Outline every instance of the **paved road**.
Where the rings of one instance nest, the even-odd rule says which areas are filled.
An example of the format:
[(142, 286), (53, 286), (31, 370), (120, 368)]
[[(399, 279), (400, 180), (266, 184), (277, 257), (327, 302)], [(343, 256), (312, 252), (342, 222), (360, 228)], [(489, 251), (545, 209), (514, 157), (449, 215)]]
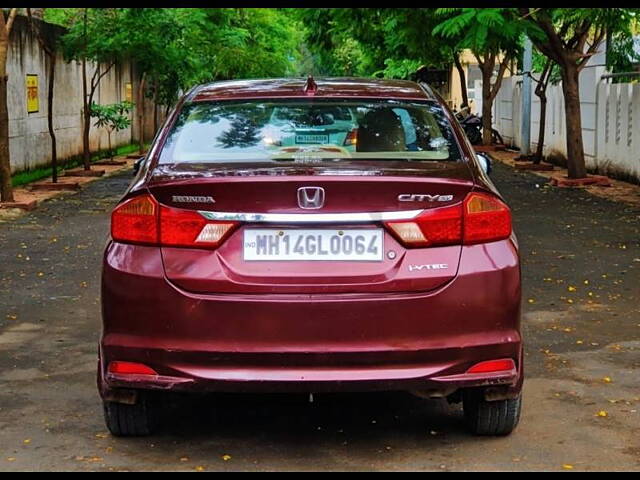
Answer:
[(367, 395), (316, 395), (314, 403), (299, 395), (255, 396), (220, 396), (178, 401), (165, 432), (152, 438), (115, 439), (106, 432), (94, 379), (100, 323), (99, 296), (100, 261), (108, 229), (108, 213), (131, 177), (124, 174), (95, 182), (78, 194), (47, 202), (35, 212), (0, 227), (0, 470), (517, 470), (635, 470), (640, 469), (640, 211), (579, 192), (546, 188), (541, 178), (496, 165), (494, 180), (513, 207), (523, 258), (524, 302), (523, 326), (526, 343), (526, 379), (523, 416), (517, 431), (508, 438), (476, 438), (465, 433), (459, 408), (398, 393)]

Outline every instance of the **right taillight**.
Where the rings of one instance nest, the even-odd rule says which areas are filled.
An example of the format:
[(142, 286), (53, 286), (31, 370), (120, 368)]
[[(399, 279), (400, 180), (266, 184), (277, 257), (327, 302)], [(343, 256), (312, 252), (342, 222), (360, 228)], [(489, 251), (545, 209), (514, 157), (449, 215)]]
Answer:
[(151, 195), (145, 194), (128, 200), (115, 208), (112, 214), (111, 229), (112, 237), (116, 242), (127, 243), (179, 247), (212, 248), (219, 246), (234, 229), (238, 226), (239, 222), (230, 221), (224, 222), (208, 220), (196, 211), (175, 208), (159, 205)]
[(384, 223), (406, 247), (427, 247), (460, 244), (462, 239), (462, 207), (459, 203), (458, 205), (426, 210), (413, 220), (409, 221), (390, 221)]
[(464, 218), (464, 244), (470, 244), (485, 243), (505, 239), (511, 235), (512, 226), (511, 221), (511, 215), (509, 207), (496, 197), (485, 193), (477, 193), (475, 192), (468, 195), (463, 202)]
[(509, 208), (497, 198), (489, 194), (473, 192), (469, 194), (461, 204), (431, 209), (426, 210), (417, 217), (409, 221), (391, 221), (385, 222), (385, 226), (406, 246), (410, 248), (466, 244), (467, 245), (495, 241), (507, 238), (511, 235), (511, 216)]

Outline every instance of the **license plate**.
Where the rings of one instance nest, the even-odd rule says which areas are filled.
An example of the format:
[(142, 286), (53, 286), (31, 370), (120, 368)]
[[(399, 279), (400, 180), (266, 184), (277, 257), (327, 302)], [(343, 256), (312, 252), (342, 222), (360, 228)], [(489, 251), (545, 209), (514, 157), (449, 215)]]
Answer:
[(328, 144), (328, 135), (296, 135), (295, 140), (296, 144)]
[(332, 261), (381, 261), (383, 256), (383, 229), (246, 229), (244, 233), (243, 246), (245, 260), (290, 261), (313, 261), (317, 260)]

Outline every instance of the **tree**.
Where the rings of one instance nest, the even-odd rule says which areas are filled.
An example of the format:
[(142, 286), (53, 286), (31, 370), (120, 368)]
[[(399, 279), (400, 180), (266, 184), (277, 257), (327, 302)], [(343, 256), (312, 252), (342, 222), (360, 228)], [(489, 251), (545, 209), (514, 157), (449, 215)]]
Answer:
[(587, 177), (582, 136), (581, 113), (579, 91), (579, 74), (593, 55), (597, 53), (607, 33), (612, 34), (628, 29), (631, 22), (640, 9), (622, 8), (579, 8), (575, 9), (559, 8), (517, 8), (519, 18), (536, 48), (559, 65), (565, 107), (568, 177), (574, 179)]
[[(314, 65), (314, 71), (299, 71), (303, 75), (314, 73), (333, 76), (354, 75), (370, 75), (374, 72), (385, 68), (383, 51), (384, 45), (384, 39), (381, 29), (382, 9), (341, 9), (319, 8), (295, 8), (292, 13), (299, 21), (304, 35), (304, 46), (309, 48), (313, 55)], [(368, 29), (361, 28), (367, 24)]]
[[(305, 27), (305, 40), (318, 56), (325, 72), (336, 75), (351, 74), (381, 76), (395, 78), (411, 78), (420, 65), (426, 68), (449, 69), (454, 59), (448, 41), (436, 36), (426, 34), (440, 22), (435, 13), (435, 9), (425, 8), (385, 8), (321, 9), (303, 8), (298, 10), (298, 16)], [(347, 62), (341, 53), (349, 46), (353, 60)]]
[[(90, 146), (89, 139), (91, 124), (91, 108), (95, 94), (102, 78), (111, 70), (118, 60), (122, 59), (123, 48), (122, 41), (126, 36), (120, 27), (120, 10), (112, 8), (80, 9), (62, 9), (60, 21), (68, 30), (66, 34), (61, 37), (61, 44), (66, 61), (76, 60), (82, 63), (83, 115), (83, 161), (85, 170), (90, 170)], [(94, 62), (96, 66), (90, 80), (87, 75), (87, 62)]]
[(114, 131), (117, 132), (130, 126), (131, 121), (127, 115), (134, 105), (128, 101), (124, 101), (119, 103), (108, 105), (99, 105), (94, 102), (91, 107), (91, 116), (97, 119), (94, 125), (99, 128), (106, 128), (108, 137), (108, 149), (111, 161), (113, 159), (113, 153), (111, 140), (111, 136)]
[(136, 68), (138, 79), (138, 88), (136, 94), (136, 112), (138, 127), (138, 132), (139, 153), (143, 153), (145, 141), (144, 133), (145, 117), (145, 102), (147, 85), (152, 85), (155, 105), (159, 88), (158, 84), (162, 75), (182, 65), (179, 59), (180, 52), (176, 48), (176, 42), (181, 33), (180, 17), (169, 9), (153, 8), (127, 8), (119, 10), (119, 22), (118, 26), (120, 38), (117, 43), (121, 46), (123, 55), (132, 60)]
[(531, 77), (536, 83), (535, 94), (539, 97), (540, 101), (539, 131), (536, 151), (533, 156), (532, 160), (534, 164), (538, 164), (542, 161), (546, 126), (546, 115), (547, 99), (546, 92), (547, 88), (550, 83), (556, 84), (559, 80), (559, 73), (557, 65), (550, 59), (543, 56), (536, 50), (534, 57), (533, 67), (534, 71), (540, 72), (540, 76), (537, 78), (530, 73)]
[(11, 170), (9, 144), (7, 92), (8, 77), (7, 74), (7, 58), (11, 31), (18, 9), (16, 8), (10, 8), (6, 20), (4, 9), (0, 9), (0, 201), (9, 202), (14, 202), (13, 190), (11, 180)]
[(32, 9), (27, 7), (27, 12), (31, 28), (34, 32), (38, 41), (48, 60), (48, 79), (47, 102), (47, 117), (49, 134), (51, 139), (51, 155), (52, 177), (52, 183), (57, 183), (57, 145), (55, 132), (53, 124), (53, 106), (55, 78), (55, 66), (57, 57), (56, 46), (57, 38), (47, 40), (43, 31), (44, 26), (42, 21), (38, 21), (37, 27), (32, 17)]
[[(509, 65), (516, 56), (519, 49), (519, 38), (521, 30), (518, 22), (513, 20), (508, 14), (508, 9), (500, 8), (442, 8), (437, 11), (446, 19), (433, 29), (433, 33), (455, 41), (456, 49), (470, 49), (477, 61), (482, 75), (482, 110), (483, 144), (489, 146), (492, 142), (492, 106), (501, 86), (504, 75)], [(494, 84), (490, 83), (495, 73), (496, 78)]]

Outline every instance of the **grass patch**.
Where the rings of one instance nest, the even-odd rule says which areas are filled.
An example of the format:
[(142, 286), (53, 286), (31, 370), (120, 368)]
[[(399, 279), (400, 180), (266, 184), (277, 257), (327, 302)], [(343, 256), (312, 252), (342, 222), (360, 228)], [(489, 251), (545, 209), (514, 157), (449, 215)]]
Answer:
[[(46, 178), (51, 176), (54, 168), (50, 167), (40, 167), (19, 172), (12, 176), (12, 183), (13, 187), (17, 187), (23, 185)], [(64, 170), (83, 165), (82, 155), (76, 155), (58, 163), (58, 175), (61, 175)], [(119, 146), (115, 150), (114, 156), (118, 156), (130, 154), (139, 150), (138, 143)], [(91, 161), (93, 162), (111, 157), (107, 150), (101, 150), (92, 154)], [(149, 144), (145, 144), (145, 149), (148, 149)]]

